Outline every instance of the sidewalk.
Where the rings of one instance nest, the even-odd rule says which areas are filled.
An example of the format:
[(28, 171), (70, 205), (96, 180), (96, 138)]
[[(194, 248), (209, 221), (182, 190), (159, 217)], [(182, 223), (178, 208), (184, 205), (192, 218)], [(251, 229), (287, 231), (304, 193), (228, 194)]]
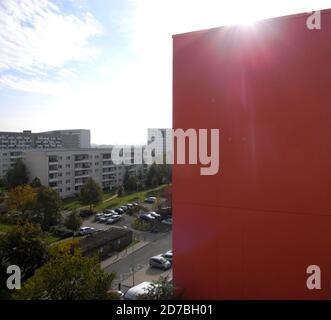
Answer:
[(151, 242), (147, 241), (140, 241), (140, 242), (116, 254), (101, 262), (101, 268), (104, 269), (111, 265), (112, 264), (126, 257), (132, 253), (133, 252), (135, 252), (139, 250)]

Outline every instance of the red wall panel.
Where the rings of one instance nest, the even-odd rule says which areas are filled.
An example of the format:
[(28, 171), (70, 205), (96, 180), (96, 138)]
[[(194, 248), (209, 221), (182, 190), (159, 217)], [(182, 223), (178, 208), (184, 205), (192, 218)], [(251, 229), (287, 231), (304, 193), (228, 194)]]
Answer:
[[(322, 11), (322, 29), (313, 31), (306, 28), (307, 14), (279, 18), (262, 21), (251, 27), (226, 27), (174, 36), (173, 127), (186, 129), (220, 128), (220, 172), (213, 176), (200, 176), (200, 165), (174, 165), (173, 177), (174, 239), (174, 279), (177, 286), (186, 289), (186, 297), (219, 299), (244, 298), (263, 299), (330, 298), (331, 264), (331, 70), (331, 11)], [(322, 272), (322, 290), (308, 290), (306, 286), (306, 268), (313, 264), (320, 265)]]

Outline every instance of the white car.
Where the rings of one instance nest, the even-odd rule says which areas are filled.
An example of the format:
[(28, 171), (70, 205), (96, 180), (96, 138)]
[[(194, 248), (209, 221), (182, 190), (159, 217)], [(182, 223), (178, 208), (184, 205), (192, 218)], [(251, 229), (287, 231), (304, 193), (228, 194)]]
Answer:
[(168, 218), (163, 220), (160, 222), (167, 225), (172, 225), (172, 218)]
[(107, 214), (115, 214), (117, 213), (113, 210), (111, 209), (108, 209), (104, 210), (104, 213)]
[(170, 250), (168, 251), (162, 255), (164, 258), (170, 262), (172, 262), (172, 259), (173, 255), (172, 250)]
[(81, 229), (80, 227), (79, 234), (80, 235), (85, 235), (90, 234), (96, 231), (95, 230), (93, 227), (82, 227)]
[(160, 218), (161, 216), (161, 215), (155, 212), (149, 212), (150, 215), (156, 218)]

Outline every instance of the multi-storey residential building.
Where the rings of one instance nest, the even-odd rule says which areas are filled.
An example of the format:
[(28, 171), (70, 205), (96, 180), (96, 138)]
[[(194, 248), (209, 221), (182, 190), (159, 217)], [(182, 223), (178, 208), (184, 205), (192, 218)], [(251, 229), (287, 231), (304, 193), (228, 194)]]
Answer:
[(47, 134), (59, 136), (72, 137), (75, 142), (75, 145), (68, 146), (65, 148), (90, 148), (91, 146), (91, 135), (90, 130), (86, 129), (70, 129), (68, 130), (57, 130), (45, 132), (43, 132), (43, 134)]
[(13, 165), (17, 159), (24, 159), (26, 150), (35, 149), (57, 149), (80, 148), (83, 146), (90, 147), (90, 130), (60, 130), (58, 131), (54, 131), (38, 133), (32, 133), (31, 131), (15, 132), (0, 132), (0, 177), (4, 175)]
[(163, 163), (166, 163), (166, 159), (171, 159), (170, 157), (172, 153), (172, 129), (149, 128), (148, 131), (148, 144), (149, 146), (152, 142), (153, 143), (155, 151), (155, 156), (162, 155), (160, 161), (163, 161)]
[(141, 159), (140, 164), (133, 164), (133, 152), (131, 147), (122, 148), (122, 154), (125, 164), (115, 164), (112, 158), (112, 148), (106, 149), (87, 149), (35, 150), (30, 150), (26, 151), (25, 162), (28, 168), (29, 174), (29, 179), (32, 180), (36, 177), (40, 179), (42, 184), (57, 190), (62, 198), (72, 196), (78, 193), (89, 177), (92, 177), (104, 189), (110, 189), (115, 188), (123, 183), (123, 179), (126, 169), (132, 175), (137, 175), (144, 174), (144, 166)]

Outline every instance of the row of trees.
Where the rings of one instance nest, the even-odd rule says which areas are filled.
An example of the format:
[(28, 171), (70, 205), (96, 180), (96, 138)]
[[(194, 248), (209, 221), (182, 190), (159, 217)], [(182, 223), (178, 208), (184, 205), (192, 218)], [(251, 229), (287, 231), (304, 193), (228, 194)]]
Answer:
[(0, 281), (0, 298), (10, 298), (10, 292), (4, 287), (6, 275), (5, 266), (13, 263), (21, 268), (23, 284), (22, 289), (14, 291), (11, 297), (13, 299), (36, 299), (67, 300), (98, 299), (109, 299), (117, 297), (108, 293), (114, 274), (109, 274), (103, 271), (97, 258), (83, 257), (77, 241), (63, 242), (48, 246), (45, 240), (45, 236), (41, 228), (36, 225), (27, 223), (22, 225), (18, 225), (12, 230), (6, 234), (0, 236), (0, 254), (1, 260)]
[(133, 175), (129, 175), (128, 169), (125, 173), (123, 181), (123, 186), (125, 191), (130, 192), (134, 192), (142, 190), (145, 188), (153, 188), (158, 186), (162, 184), (167, 184), (171, 183), (172, 179), (172, 169), (171, 165), (158, 165), (154, 163), (150, 166), (148, 170), (145, 178), (140, 174), (139, 176)]

